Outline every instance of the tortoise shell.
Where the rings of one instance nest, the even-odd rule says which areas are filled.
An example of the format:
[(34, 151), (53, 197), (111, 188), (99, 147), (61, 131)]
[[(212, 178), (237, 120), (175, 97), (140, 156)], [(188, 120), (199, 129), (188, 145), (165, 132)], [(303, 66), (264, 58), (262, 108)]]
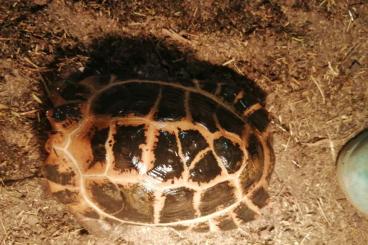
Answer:
[(235, 228), (240, 224), (254, 219), (260, 212), (260, 208), (266, 204), (268, 197), (265, 189), (274, 165), (274, 159), (267, 127), (269, 121), (267, 112), (259, 101), (242, 84), (196, 81), (186, 83), (142, 80), (130, 80), (120, 81), (113, 77), (109, 78), (96, 76), (87, 78), (78, 84), (74, 98), (67, 100), (59, 100), (54, 109), (48, 112), (48, 117), (53, 129), (45, 148), (49, 154), (44, 169), (50, 191), (61, 202), (67, 205), (86, 228), (96, 233), (109, 231), (116, 224), (163, 226), (200, 231), (227, 230)]

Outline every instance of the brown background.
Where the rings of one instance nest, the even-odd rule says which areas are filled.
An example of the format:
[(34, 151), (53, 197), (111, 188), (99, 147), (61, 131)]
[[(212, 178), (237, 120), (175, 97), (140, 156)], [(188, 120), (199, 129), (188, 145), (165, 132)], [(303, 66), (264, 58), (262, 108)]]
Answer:
[[(116, 244), (307, 244), (368, 244), (368, 221), (353, 209), (337, 186), (335, 175), (335, 159), (340, 148), (346, 141), (368, 125), (368, 3), (364, 0), (317, 0), (313, 1), (293, 0), (275, 1), (205, 0), (129, 1), (98, 0), (88, 1), (0, 0), (0, 239), (0, 243), (9, 244), (29, 243), (42, 244), (111, 244), (112, 240), (94, 237), (81, 227), (65, 209), (44, 192), (40, 168), (45, 157), (43, 147), (49, 127), (45, 118), (45, 110), (51, 106), (47, 98), (47, 88), (54, 86), (58, 81), (75, 80), (92, 73), (108, 73), (151, 75), (160, 67), (157, 77), (175, 74), (185, 75), (196, 70), (200, 65), (197, 61), (209, 66), (227, 67), (254, 80), (268, 94), (267, 107), (273, 117), (272, 126), (277, 163), (270, 186), (271, 202), (264, 210), (264, 216), (234, 231), (216, 234), (192, 234), (166, 229), (137, 228), (127, 230), (121, 239), (115, 240)], [(183, 60), (187, 67), (180, 69)]]

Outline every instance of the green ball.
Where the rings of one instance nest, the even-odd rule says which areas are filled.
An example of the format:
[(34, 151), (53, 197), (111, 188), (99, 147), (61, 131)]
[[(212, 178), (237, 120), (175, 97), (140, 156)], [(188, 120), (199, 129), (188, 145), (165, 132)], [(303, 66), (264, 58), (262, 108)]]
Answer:
[(365, 130), (349, 141), (342, 149), (339, 154), (337, 161), (337, 175), (339, 183), (342, 189), (350, 202), (359, 210), (363, 213), (368, 215), (368, 130)]

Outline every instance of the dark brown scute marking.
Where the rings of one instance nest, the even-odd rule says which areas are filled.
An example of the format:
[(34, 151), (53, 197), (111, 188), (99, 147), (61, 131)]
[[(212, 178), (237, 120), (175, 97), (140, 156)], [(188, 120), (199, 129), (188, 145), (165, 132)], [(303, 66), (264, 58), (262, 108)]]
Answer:
[(190, 171), (190, 177), (193, 181), (200, 182), (208, 182), (213, 179), (217, 176), (221, 174), (221, 168), (219, 167), (217, 162), (212, 152), (210, 151), (206, 153), (206, 154), (201, 160), (197, 162), (195, 166)]
[(160, 121), (175, 121), (185, 117), (184, 98), (184, 90), (180, 89), (173, 88), (168, 86), (163, 86), (162, 91), (161, 99), (159, 105), (158, 110), (154, 116), (155, 120)]
[(120, 219), (133, 221), (135, 222), (152, 223), (154, 218), (154, 212), (153, 208), (154, 202), (154, 194), (148, 190), (144, 187), (138, 184), (127, 186), (120, 186), (121, 193), (124, 200), (124, 206), (122, 210), (114, 215), (115, 216)]
[(219, 122), (222, 128), (230, 132), (234, 133), (238, 135), (241, 135), (244, 128), (244, 122), (238, 117), (229, 111), (224, 108), (219, 106), (216, 112), (216, 115)]
[(244, 222), (248, 222), (253, 220), (255, 219), (257, 214), (254, 212), (243, 203), (240, 203), (239, 206), (234, 209), (234, 213), (236, 214), (236, 217)]
[(53, 194), (58, 200), (59, 201), (64, 204), (69, 204), (78, 202), (78, 192), (71, 191), (67, 189), (61, 191), (55, 192)]
[(186, 161), (186, 165), (189, 166), (192, 161), (197, 154), (202, 150), (209, 146), (207, 142), (204, 138), (198, 131), (194, 130), (186, 130), (184, 131), (180, 131), (179, 134), (179, 138), (181, 143), (182, 149), (182, 151), (185, 157)]
[(254, 204), (258, 206), (260, 208), (265, 207), (267, 203), (269, 198), (269, 195), (263, 187), (262, 187), (256, 191), (252, 196), (252, 200)]
[(75, 183), (75, 172), (70, 169), (61, 171), (58, 169), (58, 165), (48, 164), (46, 164), (43, 169), (44, 175), (47, 180), (57, 183), (61, 185), (74, 185)]
[(250, 158), (255, 160), (260, 159), (260, 162), (263, 163), (263, 159), (264, 157), (263, 153), (263, 148), (261, 142), (260, 142), (255, 134), (250, 134), (248, 138), (248, 144), (247, 148)]
[(220, 95), (225, 101), (232, 103), (234, 100), (236, 96), (240, 91), (241, 89), (237, 86), (233, 84), (223, 84), (221, 88)]
[(230, 174), (235, 172), (241, 168), (242, 162), (244, 156), (242, 151), (240, 148), (239, 144), (235, 144), (230, 140), (224, 137), (221, 137), (215, 140), (214, 141), (214, 149), (216, 153), (221, 159), (223, 164), (227, 170)]
[(183, 163), (180, 158), (178, 152), (178, 148), (176, 139), (175, 134), (170, 133), (166, 131), (161, 131), (160, 129), (159, 133), (158, 140), (155, 145), (154, 151), (155, 157), (154, 167), (147, 172), (148, 175), (163, 181), (174, 178), (174, 177), (179, 178), (184, 169)]
[(53, 111), (52, 116), (55, 121), (60, 122), (65, 120), (68, 119), (72, 121), (78, 121), (81, 117), (80, 104), (78, 103), (70, 103), (62, 105), (61, 105), (53, 109)]
[(140, 145), (145, 143), (145, 125), (139, 125), (137, 126), (117, 126), (117, 130), (115, 136), (114, 134), (115, 143), (113, 147), (113, 150), (115, 158), (115, 164), (114, 168), (123, 171), (128, 171), (132, 169), (137, 169), (137, 164), (141, 159), (141, 155), (142, 151), (139, 147)]
[(193, 121), (196, 123), (199, 123), (206, 127), (209, 131), (214, 132), (218, 130), (215, 121), (213, 117), (214, 114), (216, 109), (216, 103), (209, 98), (197, 93), (192, 93), (190, 94), (189, 103), (189, 109), (191, 113)]
[(225, 231), (230, 230), (237, 228), (237, 226), (232, 217), (228, 216), (223, 216), (215, 220), (218, 222), (218, 226), (221, 230)]
[(215, 82), (200, 82), (199, 85), (200, 83), (200, 88), (210, 93), (214, 94), (217, 88), (217, 83)]
[(240, 178), (241, 185), (243, 189), (244, 194), (246, 194), (251, 186), (255, 183), (259, 181), (261, 178), (263, 173), (264, 163), (264, 154), (261, 142), (258, 139), (256, 135), (252, 134), (251, 133), (248, 137), (247, 144), (248, 142), (247, 150), (249, 154), (249, 157), (248, 162), (245, 168), (241, 174), (239, 178)]
[(140, 82), (135, 82), (131, 83), (123, 84), (113, 86), (107, 90), (103, 92), (92, 102), (92, 106), (93, 112), (97, 114), (117, 116), (125, 116), (131, 114), (142, 116), (148, 114), (157, 99), (159, 92), (159, 86), (155, 84), (151, 84)]
[(161, 223), (165, 223), (191, 219), (195, 217), (195, 211), (193, 205), (193, 200), (194, 190), (189, 189), (184, 187), (179, 187), (181, 188), (171, 189), (162, 195), (166, 197), (164, 206), (161, 211), (160, 220)]
[(247, 92), (249, 93), (245, 93), (244, 97), (242, 98), (234, 105), (237, 111), (242, 112), (246, 110), (256, 103), (260, 102), (259, 98), (256, 98), (258, 97), (252, 94), (254, 93)]
[[(272, 145), (272, 137), (268, 136), (266, 140), (265, 141), (266, 147), (265, 145), (264, 157), (267, 155), (269, 163), (268, 168), (266, 171), (266, 173), (265, 178), (267, 182), (269, 182), (271, 178), (272, 174), (274, 170), (275, 166), (274, 161), (275, 163), (275, 157)], [(265, 162), (265, 160), (263, 157), (263, 162)]]
[(196, 224), (193, 228), (192, 230), (198, 232), (207, 232), (211, 229), (209, 227), (208, 222), (204, 222), (202, 223)]
[(264, 132), (267, 128), (269, 124), (270, 120), (268, 114), (268, 112), (263, 108), (262, 108), (258, 110), (249, 115), (248, 120), (252, 126), (253, 126), (261, 132)]
[(177, 226), (170, 226), (176, 230), (181, 231), (187, 230), (189, 227), (190, 226), (179, 225), (175, 225)]
[(95, 219), (99, 219), (100, 217), (98, 213), (91, 208), (87, 208), (89, 209), (84, 210), (82, 213), (83, 216), (89, 218)]
[(104, 129), (96, 130), (95, 132), (93, 136), (92, 135), (91, 143), (93, 155), (93, 160), (88, 167), (89, 168), (93, 167), (97, 162), (104, 163), (105, 163), (106, 155), (106, 151), (105, 144), (107, 140), (109, 131), (109, 128), (102, 128)]
[[(245, 194), (247, 193), (249, 189), (252, 185), (253, 184), (259, 181), (262, 176), (262, 170), (258, 168), (245, 168), (241, 175), (240, 176), (241, 185)], [(250, 164), (252, 164), (251, 162)]]
[(230, 185), (229, 181), (225, 181), (218, 184), (208, 189), (202, 194), (201, 199), (200, 210), (202, 215), (207, 215), (212, 213), (220, 209), (224, 208), (233, 204), (236, 200), (234, 192), (234, 187)]
[(252, 134), (250, 134), (247, 141), (248, 143), (247, 150), (249, 154), (249, 157), (247, 165), (241, 174), (240, 177), (241, 184), (243, 188), (244, 193), (248, 193), (247, 192), (252, 185), (253, 184), (259, 181), (262, 176), (263, 170), (263, 166), (264, 160), (262, 144), (261, 143), (258, 139), (256, 135)]
[(106, 180), (102, 182), (88, 181), (87, 183), (87, 187), (90, 191), (91, 197), (93, 200), (101, 209), (110, 214), (115, 213), (121, 209), (124, 205), (124, 200), (120, 191), (115, 185), (107, 180)]

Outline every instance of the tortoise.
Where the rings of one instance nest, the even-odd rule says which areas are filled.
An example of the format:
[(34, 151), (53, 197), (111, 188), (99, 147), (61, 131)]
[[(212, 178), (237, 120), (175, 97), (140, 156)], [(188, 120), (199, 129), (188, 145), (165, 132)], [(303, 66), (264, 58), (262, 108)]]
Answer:
[(104, 234), (120, 224), (171, 227), (181, 230), (186, 229), (200, 232), (235, 229), (243, 223), (254, 219), (261, 214), (260, 209), (268, 203), (269, 197), (266, 190), (274, 165), (274, 156), (271, 144), (271, 135), (268, 128), (269, 116), (261, 100), (243, 83), (194, 80), (182, 82), (141, 80), (120, 80), (113, 75), (105, 76), (100, 75), (88, 77), (76, 84), (74, 98), (57, 97), (54, 108), (46, 113), (52, 128), (46, 146), (48, 156), (43, 169), (50, 191), (57, 200), (66, 205), (86, 229), (95, 234)]

